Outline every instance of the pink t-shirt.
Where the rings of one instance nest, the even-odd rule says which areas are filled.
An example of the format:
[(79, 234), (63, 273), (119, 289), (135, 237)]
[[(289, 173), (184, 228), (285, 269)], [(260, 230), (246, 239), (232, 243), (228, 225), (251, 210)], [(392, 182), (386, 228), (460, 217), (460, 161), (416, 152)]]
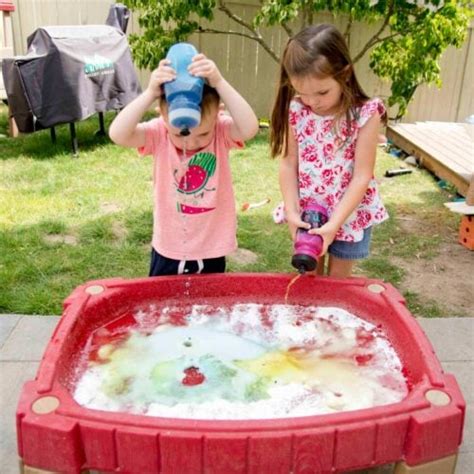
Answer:
[[(298, 145), (299, 167), (298, 171), (300, 204), (302, 208), (310, 202), (314, 202), (326, 208), (330, 217), (342, 197), (353, 176), (354, 167), (355, 149), (359, 131), (375, 113), (383, 115), (385, 108), (382, 101), (377, 98), (372, 99), (354, 110), (350, 131), (345, 119), (340, 120), (335, 128), (334, 116), (319, 116), (297, 98), (290, 102), (289, 122)], [(388, 215), (380, 197), (375, 179), (373, 177), (361, 202), (340, 228), (336, 235), (336, 240), (355, 242), (362, 241), (364, 229), (387, 220)]]
[(243, 147), (242, 143), (234, 141), (230, 136), (232, 118), (221, 113), (218, 117), (213, 139), (208, 146), (185, 158), (175, 147), (169, 138), (168, 132), (161, 117), (142, 124), (145, 131), (145, 145), (138, 150), (141, 155), (153, 155), (154, 161), (153, 171), (154, 187), (154, 215), (152, 244), (155, 250), (163, 256), (177, 260), (197, 260), (224, 256), (237, 249), (236, 232), (236, 212), (229, 158), (229, 149)]

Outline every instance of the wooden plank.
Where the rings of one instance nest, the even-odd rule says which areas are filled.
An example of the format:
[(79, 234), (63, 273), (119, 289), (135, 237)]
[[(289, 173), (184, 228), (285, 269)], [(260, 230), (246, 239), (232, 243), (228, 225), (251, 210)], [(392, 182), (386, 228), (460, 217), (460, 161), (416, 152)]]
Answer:
[(461, 167), (452, 161), (446, 158), (438, 158), (441, 154), (432, 148), (421, 145), (410, 139), (410, 137), (406, 135), (403, 135), (404, 139), (408, 141), (418, 149), (421, 154), (418, 152), (419, 158), (425, 157), (429, 157), (432, 161), (436, 161), (443, 164), (443, 166), (447, 167), (454, 173), (461, 177), (465, 182), (469, 181), (471, 173), (467, 167)]
[[(445, 133), (440, 137), (436, 132), (428, 133), (422, 131), (421, 133), (425, 141), (420, 141), (415, 139), (422, 147), (428, 150), (433, 150), (434, 156), (445, 162), (451, 162), (456, 164), (454, 168), (458, 168), (460, 173), (470, 174), (472, 167), (472, 153), (469, 153), (473, 146), (473, 142), (467, 143), (462, 147), (457, 146), (450, 138), (451, 134), (449, 133)], [(458, 134), (453, 134), (456, 139)]]
[[(447, 138), (450, 133), (446, 133), (441, 136), (434, 134), (427, 134), (425, 131), (412, 128), (408, 129), (398, 126), (394, 128), (402, 135), (420, 148), (431, 154), (435, 158), (444, 162), (448, 161), (453, 163), (456, 169), (461, 173), (471, 174), (472, 168), (472, 155), (470, 154), (468, 149), (460, 149), (458, 153), (453, 152), (452, 147), (445, 145), (450, 145)], [(474, 142), (470, 142), (469, 148), (472, 148)]]
[[(418, 123), (416, 129), (426, 133), (435, 134), (436, 140), (444, 144), (449, 143), (450, 145), (461, 149), (463, 155), (465, 155), (465, 146), (473, 146), (473, 138), (469, 133), (468, 128), (469, 124), (447, 124), (441, 128), (437, 123), (426, 123), (428, 124)], [(474, 126), (471, 125), (472, 130), (474, 133)], [(443, 135), (438, 135), (441, 131)], [(450, 133), (443, 133), (448, 132)]]
[(434, 156), (414, 142), (415, 141), (404, 135), (403, 131), (399, 131), (396, 127), (389, 126), (387, 129), (387, 136), (393, 143), (406, 152), (415, 156), (420, 160), (420, 164), (440, 178), (445, 180), (453, 184), (461, 195), (466, 196), (469, 186), (470, 179), (472, 174), (472, 169), (468, 177), (464, 173), (460, 174), (455, 171), (444, 163), (440, 157)]
[(472, 149), (474, 146), (474, 142), (467, 137), (463, 142), (464, 146), (458, 146), (455, 141), (460, 141), (460, 135), (456, 129), (444, 130), (442, 134), (436, 129), (427, 130), (426, 128), (416, 125), (398, 125), (394, 127), (401, 134), (418, 146), (433, 154), (437, 159), (453, 162), (460, 173), (466, 173), (470, 176), (473, 161), (472, 154)]
[[(453, 153), (452, 149), (446, 147), (446, 143), (440, 143), (438, 135), (421, 130), (416, 130), (412, 128), (408, 129), (405, 127), (396, 127), (399, 128), (400, 133), (417, 146), (446, 163), (446, 164), (451, 163), (451, 167), (457, 172), (462, 175), (467, 174), (469, 179), (472, 166), (470, 166), (471, 159), (471, 155), (467, 153), (465, 149), (460, 149), (460, 153)], [(445, 134), (442, 138), (447, 141), (449, 134)]]
[(466, 197), (466, 204), (469, 206), (474, 206), (474, 173), (471, 177), (471, 178), (468, 190)]

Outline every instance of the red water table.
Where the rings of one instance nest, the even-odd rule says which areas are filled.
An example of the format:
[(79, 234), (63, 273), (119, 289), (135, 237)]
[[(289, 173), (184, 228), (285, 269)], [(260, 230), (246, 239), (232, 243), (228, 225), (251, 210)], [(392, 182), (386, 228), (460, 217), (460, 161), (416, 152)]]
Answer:
[(257, 420), (198, 420), (157, 417), (95, 410), (79, 406), (72, 397), (79, 370), (80, 357), (91, 334), (114, 321), (133, 321), (129, 316), (152, 304), (189, 306), (194, 303), (221, 306), (244, 303), (283, 304), (291, 274), (224, 274), (164, 277), (129, 280), (115, 279), (90, 282), (77, 288), (65, 302), (63, 315), (46, 349), (35, 380), (24, 384), (17, 411), (18, 448), (24, 472), (82, 473), (91, 470), (109, 473), (218, 474), (301, 474), (337, 473), (395, 463), (395, 473), (454, 473), (457, 452), (461, 442), (466, 405), (454, 376), (444, 373), (423, 331), (407, 309), (403, 298), (390, 284), (359, 278), (342, 280), (304, 275), (290, 288), (288, 304), (340, 307), (379, 327), (387, 336), (401, 359), (410, 389), (406, 398), (399, 403), (333, 414), (288, 418)]

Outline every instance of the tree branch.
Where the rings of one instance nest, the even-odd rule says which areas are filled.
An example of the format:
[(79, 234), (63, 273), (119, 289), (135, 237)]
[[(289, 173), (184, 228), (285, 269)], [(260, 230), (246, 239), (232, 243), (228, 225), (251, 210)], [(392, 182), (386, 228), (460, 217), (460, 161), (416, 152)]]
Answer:
[(255, 35), (256, 35), (256, 30), (252, 27), (251, 23), (249, 23), (245, 21), (240, 17), (231, 11), (227, 6), (223, 0), (219, 0), (219, 4), (218, 9), (223, 12), (230, 18), (248, 30)]
[(206, 28), (199, 27), (197, 31), (199, 33), (219, 34), (223, 34), (234, 35), (244, 37), (252, 40), (256, 40), (256, 38), (252, 35), (250, 35), (246, 33), (234, 31), (228, 31), (218, 30)]
[(360, 60), (371, 47), (380, 42), (386, 39), (380, 40), (380, 36), (385, 29), (388, 24), (393, 13), (394, 7), (394, 2), (395, 1), (391, 0), (383, 23), (379, 30), (371, 37), (362, 49), (353, 59), (354, 64)]
[(308, 5), (307, 10), (308, 8), (307, 17), (308, 21), (308, 25), (312, 25), (314, 17), (313, 16), (313, 12), (312, 10)]
[(292, 37), (293, 35), (293, 30), (289, 27), (287, 23), (284, 23), (280, 25), (285, 31), (289, 37)]
[(346, 27), (346, 29), (344, 33), (344, 37), (346, 41), (348, 47), (350, 50), (351, 31), (351, 30), (353, 23), (353, 18), (351, 14), (349, 14), (348, 21)]
[(267, 45), (263, 39), (258, 37), (254, 35), (250, 35), (246, 33), (234, 31), (225, 31), (217, 30), (206, 28), (199, 27), (197, 31), (199, 33), (220, 34), (233, 35), (247, 38), (255, 41), (261, 45), (263, 49), (265, 49), (273, 59), (277, 62), (279, 62), (279, 58), (273, 50)]
[[(227, 6), (223, 0), (219, 0), (219, 5), (218, 9), (227, 15), (231, 19), (245, 28), (250, 31), (251, 35), (243, 33), (240, 34), (236, 32), (225, 32), (229, 34), (234, 34), (252, 39), (262, 46), (263, 50), (264, 48), (276, 62), (279, 62), (279, 57), (271, 47), (266, 43), (259, 30), (253, 27), (252, 24), (245, 21), (240, 17), (232, 12)], [(222, 33), (221, 31), (215, 30), (213, 31), (209, 29), (209, 30), (205, 32), (214, 33)]]

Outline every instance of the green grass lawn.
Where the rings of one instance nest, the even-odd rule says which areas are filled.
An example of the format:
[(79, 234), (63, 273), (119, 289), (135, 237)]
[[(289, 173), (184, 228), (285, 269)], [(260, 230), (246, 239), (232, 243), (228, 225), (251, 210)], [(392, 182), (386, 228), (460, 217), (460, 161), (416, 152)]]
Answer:
[[(139, 158), (135, 150), (122, 149), (110, 143), (108, 138), (94, 136), (98, 126), (96, 117), (77, 124), (80, 154), (78, 158), (72, 158), (68, 126), (57, 127), (58, 141), (52, 145), (48, 130), (14, 139), (5, 137), (7, 128), (6, 107), (0, 108), (0, 312), (35, 314), (60, 314), (62, 302), (76, 286), (92, 279), (115, 277), (144, 277), (148, 270), (152, 226), (151, 173), (151, 158)], [(392, 219), (375, 229), (372, 257), (358, 267), (355, 273), (387, 280), (396, 285), (403, 279), (403, 270), (391, 262), (391, 257), (409, 258), (415, 254), (420, 258), (431, 258), (437, 254), (442, 237), (440, 226), (456, 229), (458, 220), (441, 205), (448, 199), (447, 193), (440, 190), (430, 175), (416, 169), (413, 174), (399, 178), (381, 180), (382, 193)], [(239, 214), (238, 246), (256, 253), (259, 259), (253, 264), (230, 262), (228, 271), (277, 272), (293, 271), (290, 265), (291, 245), (286, 226), (274, 225), (270, 212), (280, 199), (277, 178), (278, 162), (269, 158), (267, 133), (264, 129), (246, 148), (232, 153), (232, 165), (238, 210), (243, 203), (270, 198), (272, 204)], [(398, 217), (412, 213), (421, 214), (426, 222), (426, 232), (409, 234), (399, 226)], [(406, 293), (410, 306), (422, 315), (440, 315), (436, 305), (420, 305), (416, 293)], [(385, 169), (399, 167), (400, 161), (380, 150), (377, 165), (377, 176), (381, 177)], [(105, 123), (109, 124), (115, 115), (107, 114)]]

